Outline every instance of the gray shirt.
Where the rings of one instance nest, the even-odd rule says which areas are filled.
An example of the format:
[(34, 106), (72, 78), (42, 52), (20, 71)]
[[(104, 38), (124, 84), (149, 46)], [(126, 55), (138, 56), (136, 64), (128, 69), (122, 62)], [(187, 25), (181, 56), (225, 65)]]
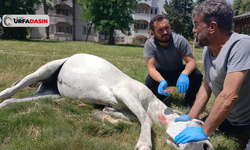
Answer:
[[(224, 82), (225, 78), (228, 73), (236, 72), (250, 69), (250, 36), (245, 35), (241, 34), (233, 33), (230, 38), (220, 51), (217, 57), (213, 57), (211, 53), (211, 49), (207, 47), (204, 48), (203, 55), (204, 67), (206, 80), (216, 98), (220, 94), (223, 89)], [(241, 86), (238, 99), (234, 105), (227, 118), (233, 125), (250, 125), (250, 70), (246, 76)]]
[(172, 33), (170, 37), (169, 45), (167, 49), (163, 49), (161, 45), (158, 43), (156, 38), (154, 37), (152, 37), (146, 41), (144, 48), (144, 52), (143, 56), (147, 58), (155, 58), (155, 65), (156, 69), (168, 71), (172, 71), (177, 69), (181, 67), (183, 64), (183, 57), (184, 57), (192, 53), (191, 47), (190, 46), (186, 39), (182, 36), (174, 33)]

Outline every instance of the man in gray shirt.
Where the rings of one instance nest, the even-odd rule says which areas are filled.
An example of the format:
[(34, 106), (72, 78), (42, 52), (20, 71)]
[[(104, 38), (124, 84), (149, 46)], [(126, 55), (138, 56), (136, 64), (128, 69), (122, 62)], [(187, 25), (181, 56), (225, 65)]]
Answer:
[(195, 102), (188, 115), (184, 115), (175, 119), (178, 121), (187, 121), (191, 119), (198, 118), (201, 113), (203, 112), (212, 92), (216, 98), (209, 115), (203, 119), (205, 122), (201, 128), (195, 127), (188, 127), (175, 137), (175, 141), (178, 143), (187, 143), (187, 142), (204, 140), (214, 132), (216, 128), (225, 133), (244, 134), (248, 142), (245, 147), (246, 150), (250, 150), (250, 71), (249, 73), (250, 65), (250, 36), (230, 32), (232, 28), (233, 12), (231, 5), (224, 0), (205, 0), (202, 4), (195, 7), (192, 16), (194, 23), (193, 33), (195, 31), (199, 46), (205, 46), (203, 51), (204, 71), (204, 82), (199, 91)]
[[(196, 69), (196, 62), (192, 54), (192, 51), (186, 39), (182, 36), (171, 32), (171, 31), (168, 19), (162, 15), (157, 15), (151, 20), (150, 24), (151, 32), (154, 36), (147, 40), (144, 47), (144, 55), (146, 62), (149, 74), (146, 79), (145, 84), (157, 97), (163, 101), (169, 93), (163, 91), (169, 86), (174, 86), (178, 87), (179, 92), (183, 94), (186, 93), (184, 102), (186, 106), (192, 106), (202, 81), (202, 75), (198, 69)], [(186, 65), (183, 64), (183, 59), (186, 63)]]

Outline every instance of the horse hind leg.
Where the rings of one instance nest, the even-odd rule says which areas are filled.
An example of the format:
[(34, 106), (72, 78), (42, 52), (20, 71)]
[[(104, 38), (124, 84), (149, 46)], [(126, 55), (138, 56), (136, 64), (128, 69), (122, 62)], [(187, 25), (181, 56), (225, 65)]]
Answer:
[(60, 95), (57, 86), (57, 76), (60, 70), (60, 68), (57, 68), (59, 69), (55, 72), (48, 78), (42, 82), (35, 82), (37, 83), (41, 83), (39, 87), (38, 91), (33, 95), (28, 97), (22, 98), (11, 98), (6, 100), (1, 103), (0, 104), (0, 108), (2, 108), (10, 104), (19, 102), (23, 102), (27, 101), (36, 100), (44, 98), (56, 98), (60, 97)]
[(38, 70), (31, 74), (30, 74), (22, 79), (21, 81), (14, 86), (6, 89), (4, 91), (0, 92), (0, 99), (4, 99), (8, 98), (12, 96), (17, 92), (22, 89), (32, 84), (40, 81), (44, 81), (50, 77), (60, 68), (67, 58), (63, 58), (65, 59), (56, 60), (48, 63), (39, 68)]
[[(42, 83), (43, 82), (38, 82), (34, 83), (20, 90), (36, 89), (39, 88)], [(19, 83), (21, 80), (19, 80), (15, 82), (10, 86), (12, 87)]]

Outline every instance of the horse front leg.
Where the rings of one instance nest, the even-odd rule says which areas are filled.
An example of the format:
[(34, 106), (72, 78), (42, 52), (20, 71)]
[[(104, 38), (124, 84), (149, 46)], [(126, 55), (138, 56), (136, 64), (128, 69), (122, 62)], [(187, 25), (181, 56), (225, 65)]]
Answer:
[(135, 147), (135, 150), (151, 150), (152, 146), (151, 136), (151, 132), (152, 122), (149, 116), (138, 99), (136, 95), (134, 95), (134, 91), (130, 91), (128, 88), (122, 87), (120, 87), (114, 90), (114, 95), (117, 100), (123, 102), (128, 108), (128, 109), (136, 115), (138, 119), (141, 124), (141, 130), (139, 139)]

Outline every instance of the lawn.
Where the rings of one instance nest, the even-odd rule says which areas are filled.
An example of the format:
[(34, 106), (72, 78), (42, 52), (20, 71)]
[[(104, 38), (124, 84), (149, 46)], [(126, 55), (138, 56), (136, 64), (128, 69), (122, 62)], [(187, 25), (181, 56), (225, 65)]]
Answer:
[[(140, 124), (135, 121), (132, 125), (121, 123), (114, 125), (92, 119), (92, 112), (99, 108), (93, 105), (85, 105), (77, 100), (63, 97), (59, 99), (45, 99), (22, 103), (17, 103), (0, 110), (0, 149), (9, 150), (30, 150), (32, 149), (41, 150), (115, 150), (120, 149), (125, 150), (129, 150), (133, 149), (138, 139), (140, 132)], [(0, 40), (0, 91), (4, 90), (16, 81), (35, 71), (44, 64), (50, 61), (67, 57), (77, 53), (86, 53), (99, 56), (109, 61), (130, 77), (143, 83), (148, 73), (143, 55), (143, 47), (130, 45), (116, 45), (112, 46), (94, 43), (71, 41), (30, 40), (24, 41), (10, 41)], [(216, 150), (234, 150), (240, 148), (240, 141), (234, 136), (228, 136), (221, 134), (216, 134), (211, 137), (211, 142)], [(163, 127), (154, 123), (152, 129), (153, 150), (174, 149), (173, 147), (168, 145), (166, 140), (167, 136)], [(183, 111), (188, 114), (189, 108), (183, 107), (183, 101), (184, 95), (179, 94), (174, 86), (174, 90), (166, 103), (169, 107)], [(197, 62), (197, 66), (203, 73), (202, 54), (202, 49), (195, 49), (195, 58)], [(20, 97), (29, 96), (35, 93), (36, 89), (19, 91), (14, 97)], [(200, 117), (207, 115), (211, 109), (214, 99), (212, 96), (205, 111)]]

